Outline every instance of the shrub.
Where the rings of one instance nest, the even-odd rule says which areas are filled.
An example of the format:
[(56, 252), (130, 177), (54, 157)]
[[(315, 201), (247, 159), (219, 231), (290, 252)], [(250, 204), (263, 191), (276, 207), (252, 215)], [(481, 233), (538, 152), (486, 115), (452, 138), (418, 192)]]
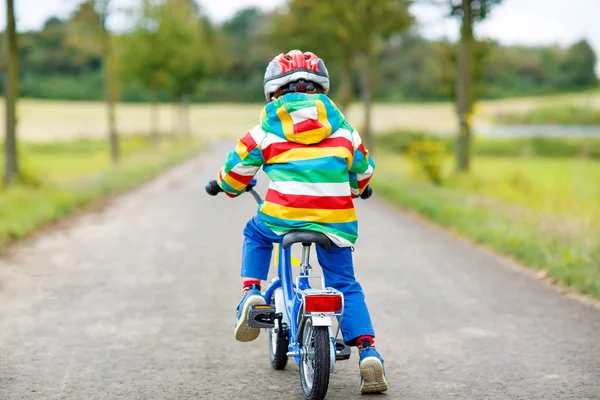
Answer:
[(443, 169), (444, 163), (450, 155), (442, 142), (433, 140), (425, 139), (427, 140), (415, 141), (410, 144), (408, 150), (408, 155), (412, 165), (413, 165), (413, 171), (418, 175), (423, 175), (434, 184), (441, 185), (443, 180)]

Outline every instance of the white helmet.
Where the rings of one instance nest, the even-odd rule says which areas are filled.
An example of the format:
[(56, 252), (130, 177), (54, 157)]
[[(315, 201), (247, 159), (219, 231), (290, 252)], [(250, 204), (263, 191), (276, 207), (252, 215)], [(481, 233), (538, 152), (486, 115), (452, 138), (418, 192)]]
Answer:
[(264, 80), (264, 91), (267, 102), (270, 102), (273, 95), (277, 90), (293, 82), (301, 80), (319, 85), (326, 93), (329, 91), (329, 80), (328, 71), (322, 59), (310, 52), (303, 52), (299, 50), (293, 50), (285, 54), (283, 53), (275, 57), (269, 64), (266, 69)]

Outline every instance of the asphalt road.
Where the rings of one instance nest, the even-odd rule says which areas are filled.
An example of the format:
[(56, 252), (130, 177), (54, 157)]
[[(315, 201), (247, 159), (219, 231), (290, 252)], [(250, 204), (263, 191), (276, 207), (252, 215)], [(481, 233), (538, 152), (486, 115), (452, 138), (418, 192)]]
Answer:
[[(266, 334), (250, 344), (233, 341), (234, 311), (240, 296), (239, 269), (242, 229), (257, 207), (250, 195), (235, 199), (205, 196), (203, 186), (221, 164), (226, 147), (221, 147), (172, 170), (146, 186), (114, 200), (106, 210), (79, 217), (64, 227), (27, 242), (0, 263), (0, 399), (302, 399), (297, 367), (291, 363), (281, 372), (269, 368)], [(358, 203), (361, 236), (355, 254), (356, 273), (364, 288), (375, 325), (378, 348), (385, 357), (390, 390), (382, 399), (600, 399), (600, 310), (565, 297), (488, 254), (404, 214), (375, 198)], [(338, 363), (330, 385), (328, 399), (360, 399), (356, 351), (350, 360)]]

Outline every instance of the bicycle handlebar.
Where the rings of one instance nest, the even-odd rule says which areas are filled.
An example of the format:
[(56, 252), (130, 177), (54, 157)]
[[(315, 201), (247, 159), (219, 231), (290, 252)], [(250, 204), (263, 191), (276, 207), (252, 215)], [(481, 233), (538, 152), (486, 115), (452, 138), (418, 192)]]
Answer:
[[(205, 187), (206, 192), (211, 196), (215, 196), (219, 193), (224, 191), (218, 184), (216, 180), (212, 180), (208, 182), (208, 183)], [(250, 183), (244, 190), (245, 192), (249, 192), (253, 190), (257, 183), (255, 179), (253, 179)]]
[[(224, 192), (222, 188), (218, 184), (216, 180), (212, 180), (204, 187), (207, 193), (212, 196), (216, 196), (219, 192)], [(257, 183), (256, 179), (252, 179), (249, 185), (245, 188), (244, 192), (250, 192), (260, 204), (261, 201), (260, 195), (253, 190)], [(360, 196), (361, 199), (367, 199), (371, 197), (373, 192), (371, 185), (367, 185), (363, 192)]]
[(216, 196), (219, 192), (224, 192), (218, 184), (216, 180), (212, 180), (208, 182), (208, 183), (205, 187), (206, 192), (210, 195), (212, 196)]

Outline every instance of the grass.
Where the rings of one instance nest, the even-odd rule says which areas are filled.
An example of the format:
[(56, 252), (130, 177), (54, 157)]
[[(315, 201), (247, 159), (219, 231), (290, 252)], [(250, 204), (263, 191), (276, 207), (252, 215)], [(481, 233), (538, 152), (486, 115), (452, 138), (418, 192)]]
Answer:
[[(106, 131), (105, 121), (106, 111), (103, 102), (75, 102), (44, 100), (20, 99), (18, 107), (19, 133), (22, 140), (49, 141), (60, 139), (71, 139), (82, 136), (93, 138), (103, 138)], [(454, 132), (456, 125), (456, 117), (454, 105), (450, 101), (434, 103), (421, 103), (375, 104), (373, 108), (373, 127), (375, 132), (387, 132), (393, 130), (418, 130), (434, 132)], [(257, 104), (193, 104), (190, 108), (190, 123), (204, 139), (216, 138), (235, 138), (240, 137), (258, 122), (259, 114), (264, 104), (260, 102), (260, 88), (257, 88)], [(475, 127), (492, 123), (496, 114), (506, 112), (520, 112), (544, 105), (553, 104), (573, 104), (600, 109), (600, 92), (596, 90), (580, 93), (511, 99), (482, 101), (476, 104), (474, 119)], [(137, 103), (117, 104), (117, 127), (122, 134), (135, 134), (148, 131), (150, 122), (150, 108), (148, 104)], [(159, 130), (164, 134), (171, 133), (176, 113), (171, 105), (163, 104), (158, 107)], [(348, 118), (357, 128), (361, 127), (363, 119), (362, 107), (358, 104), (353, 104), (345, 113)], [(0, 98), (0, 108), (4, 106)]]
[(379, 154), (377, 162), (377, 171), (374, 184), (380, 194), (399, 206), (412, 209), (441, 225), (450, 228), (464, 236), (523, 262), (532, 267), (547, 271), (549, 277), (579, 292), (600, 298), (600, 204), (597, 200), (600, 196), (600, 162), (582, 159), (477, 157), (474, 161), (474, 173), (463, 176), (449, 176), (447, 172), (444, 186), (433, 185), (413, 174), (407, 158), (388, 154)]
[(131, 188), (151, 178), (166, 168), (183, 160), (198, 151), (200, 147), (199, 140), (195, 138), (171, 140), (162, 139), (154, 146), (149, 139), (141, 137), (131, 137), (121, 140), (122, 159), (116, 167), (110, 163), (106, 141), (84, 140), (43, 144), (24, 143), (20, 148), (24, 180), (8, 189), (0, 189), (0, 249), (10, 240), (22, 238), (39, 228), (71, 213), (93, 200)]

